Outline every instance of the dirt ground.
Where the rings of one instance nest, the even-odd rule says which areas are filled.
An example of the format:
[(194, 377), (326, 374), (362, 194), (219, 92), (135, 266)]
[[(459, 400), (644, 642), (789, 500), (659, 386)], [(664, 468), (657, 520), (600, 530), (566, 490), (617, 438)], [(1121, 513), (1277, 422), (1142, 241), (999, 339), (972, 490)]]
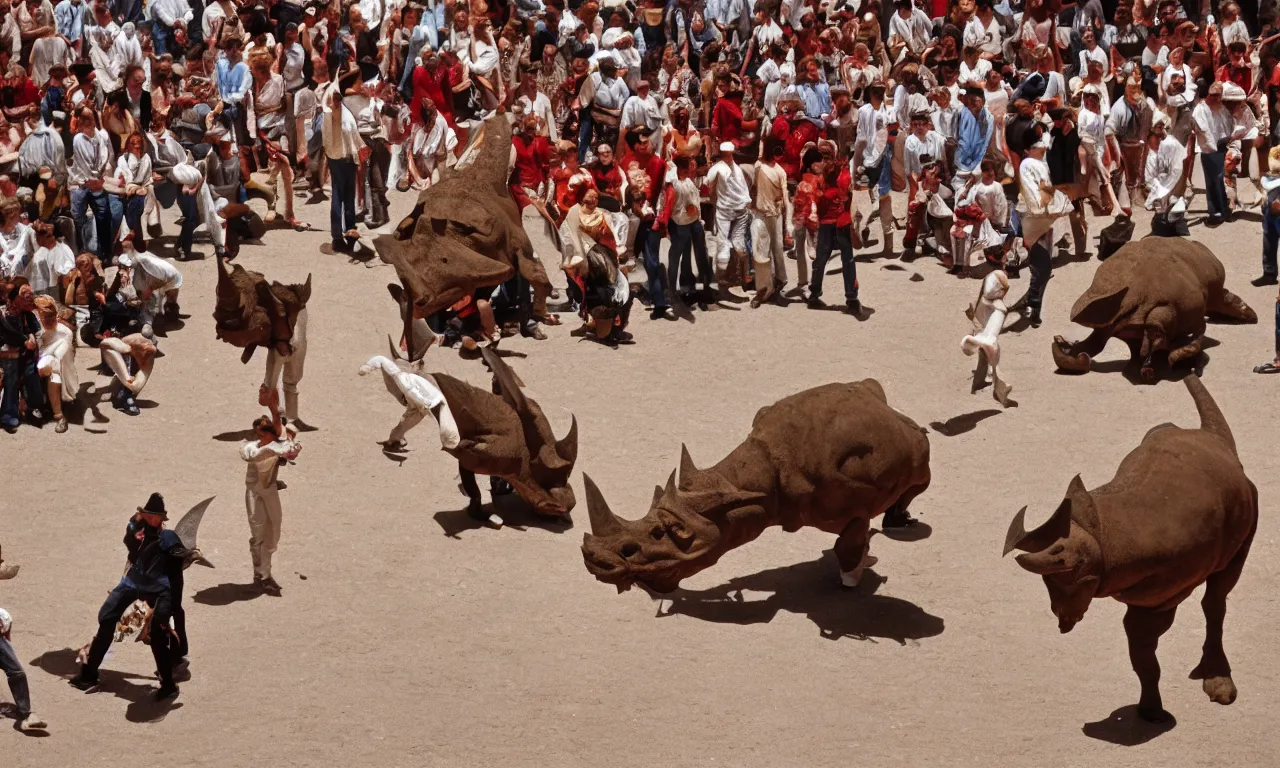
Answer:
[[(1260, 218), (1251, 216), (1218, 229), (1192, 228), (1228, 266), (1228, 286), (1259, 311), (1259, 326), (1210, 326), (1204, 380), (1231, 422), (1245, 468), (1260, 490), (1264, 511), (1248, 564), (1227, 610), (1226, 645), (1241, 696), (1228, 708), (1211, 703), (1187, 675), (1198, 659), (1205, 622), (1194, 595), (1160, 645), (1164, 700), (1177, 725), (1159, 730), (1134, 722), (1138, 685), (1129, 665), (1118, 603), (1098, 600), (1074, 632), (1059, 636), (1042, 582), (999, 555), (1009, 520), (1025, 504), (1034, 523), (1052, 512), (1076, 472), (1090, 488), (1110, 479), (1119, 461), (1157, 423), (1196, 424), (1194, 405), (1180, 383), (1135, 384), (1121, 371), (1127, 350), (1117, 341), (1103, 357), (1103, 370), (1080, 377), (1055, 374), (1049, 348), (1052, 336), (1082, 337), (1067, 315), (1098, 263), (1059, 258), (1039, 330), (1016, 322), (1003, 338), (1004, 370), (1019, 406), (1002, 411), (987, 391), (969, 394), (973, 361), (958, 350), (979, 281), (949, 278), (933, 259), (859, 261), (863, 301), (872, 314), (863, 323), (837, 312), (730, 304), (669, 323), (635, 312), (635, 346), (612, 350), (550, 328), (548, 341), (508, 339), (511, 360), (561, 435), (575, 412), (580, 424), (576, 526), (558, 530), (527, 521), (504, 500), (511, 525), (500, 531), (478, 528), (465, 516), (454, 462), (441, 452), (429, 423), (411, 433), (408, 459), (393, 459), (379, 447), (401, 412), (377, 379), (355, 373), (397, 327), (389, 266), (329, 253), (326, 232), (271, 231), (263, 246), (245, 246), (240, 261), (286, 283), (314, 275), (302, 417), (313, 425), (297, 465), (285, 469), (283, 540), (274, 565), (282, 597), (252, 595), (239, 444), (256, 414), (263, 353), (247, 365), (212, 332), (214, 260), (182, 264), (184, 328), (170, 331), (136, 419), (110, 409), (105, 378), (87, 372), (97, 355), (80, 351), (81, 377), (105, 398), (65, 435), (27, 427), (0, 442), (9, 478), (0, 529), (5, 558), (23, 570), (0, 594), (15, 620), (13, 642), (28, 669), (36, 711), (51, 721), (47, 739), (0, 734), (5, 766), (121, 765), (138, 761), (181, 766), (743, 766), (1261, 766), (1275, 761), (1280, 665), (1273, 650), (1280, 607), (1271, 589), (1278, 568), (1274, 420), (1257, 410), (1280, 382), (1249, 370), (1272, 355), (1272, 289), (1248, 285), (1259, 270)], [(872, 539), (879, 563), (857, 592), (840, 588), (829, 534), (772, 530), (660, 600), (636, 589), (623, 595), (589, 577), (578, 551), (587, 516), (580, 472), (591, 473), (618, 514), (638, 518), (687, 445), (699, 466), (717, 461), (746, 435), (756, 409), (809, 386), (866, 377), (880, 379), (892, 405), (931, 429), (933, 485), (912, 507), (923, 524), (915, 541)], [(153, 489), (179, 512), (216, 493), (199, 542), (217, 569), (192, 568), (186, 578), (192, 673), (175, 703), (152, 705), (153, 663), (144, 645), (118, 644), (103, 666), (104, 690), (88, 696), (70, 687), (75, 650), (93, 636), (97, 608), (122, 571), (122, 526)], [(433, 348), (432, 367), (488, 385), (482, 364)], [(328, 202), (300, 207), (300, 216), (327, 231)], [(831, 274), (826, 295), (838, 301), (841, 278)], [(412, 205), (404, 194), (392, 202), (398, 216)]]

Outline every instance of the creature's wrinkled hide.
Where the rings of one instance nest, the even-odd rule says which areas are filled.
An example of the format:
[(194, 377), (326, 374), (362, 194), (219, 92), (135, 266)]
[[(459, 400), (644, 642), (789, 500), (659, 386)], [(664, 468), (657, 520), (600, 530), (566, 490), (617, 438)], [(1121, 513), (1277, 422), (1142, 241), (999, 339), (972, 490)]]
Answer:
[(1071, 321), (1095, 330), (1086, 340), (1069, 344), (1063, 337), (1055, 337), (1051, 350), (1058, 369), (1085, 373), (1111, 337), (1121, 338), (1129, 343), (1134, 361), (1140, 363), (1144, 380), (1154, 378), (1153, 357), (1158, 353), (1167, 354), (1170, 366), (1197, 358), (1208, 318), (1255, 324), (1257, 314), (1236, 295), (1225, 289), (1225, 267), (1205, 245), (1183, 238), (1150, 237), (1126, 244), (1096, 269), (1092, 283), (1071, 309)]
[(584, 536), (582, 551), (586, 568), (599, 580), (623, 590), (637, 583), (659, 592), (674, 591), (680, 581), (714, 564), (724, 553), (755, 539), (768, 527), (780, 526), (789, 533), (807, 526), (838, 535), (836, 555), (843, 572), (856, 572), (866, 553), (870, 519), (897, 505), (903, 509), (930, 484), (929, 443), (925, 430), (889, 406), (879, 382), (869, 379), (858, 382), (828, 384), (795, 394), (758, 411), (747, 439), (714, 467), (698, 470), (683, 447), (679, 478), (674, 471), (664, 486), (656, 487), (649, 511), (639, 521), (620, 518), (610, 510), (597, 486), (584, 475), (592, 532)]
[(1156, 640), (1172, 621), (1175, 608), (1199, 586), (1208, 583), (1203, 606), (1210, 625), (1204, 655), (1193, 677), (1205, 679), (1205, 690), (1215, 702), (1230, 703), (1236, 694), (1221, 642), (1226, 599), (1243, 566), (1256, 527), (1258, 510), (1256, 490), (1240, 464), (1229, 425), (1198, 377), (1191, 375), (1184, 380), (1199, 412), (1201, 424), (1197, 430), (1162, 425), (1149, 431), (1139, 446), (1123, 459), (1112, 481), (1088, 491), (1078, 475), (1072, 480), (1065, 499), (1048, 521), (1029, 532), (1024, 529), (1025, 508), (1016, 515), (1007, 534), (1004, 551), (1023, 550), (1016, 560), (1023, 569), (1042, 576), (1061, 632), (1068, 632), (1082, 619), (1092, 599), (1112, 597), (1130, 607), (1125, 622), (1134, 666), (1143, 687), (1139, 711), (1147, 719), (1162, 719), (1155, 652)]
[[(424, 318), (483, 288), (499, 285), (518, 273), (534, 286), (536, 296), (550, 289), (550, 281), (522, 225), (520, 211), (508, 189), (511, 128), (506, 118), (499, 116), (487, 121), (476, 161), (465, 168), (446, 169), (440, 181), (422, 192), (413, 211), (398, 226), (395, 235), (378, 238), (374, 244), (384, 260), (392, 264), (414, 308), (413, 317)], [(406, 322), (409, 350), (426, 348), (416, 337), (415, 329)]]
[(237, 264), (228, 269), (220, 259), (218, 265), (218, 276), (214, 314), (216, 338), (243, 349), (242, 362), (247, 362), (259, 345), (270, 348), (279, 343), (291, 343), (298, 316), (309, 300), (311, 289), (311, 277), (303, 284), (268, 283), (261, 273), (248, 270)]
[[(442, 395), (460, 440), (454, 445), (441, 446), (464, 468), (477, 474), (499, 477), (510, 483), (517, 493), (540, 514), (567, 518), (577, 502), (568, 482), (578, 455), (576, 418), (565, 437), (557, 441), (540, 406), (522, 390), (523, 384), (506, 363), (491, 350), (483, 349), (482, 354), (492, 371), (501, 394), (495, 394), (443, 373), (423, 374), (420, 363), (407, 363), (404, 373), (393, 362), (382, 368), (388, 390), (404, 405), (423, 399), (404, 389), (412, 380), (398, 380), (406, 373), (427, 378)], [(394, 359), (400, 357), (393, 343), (390, 350)], [(374, 360), (365, 366), (371, 371)]]

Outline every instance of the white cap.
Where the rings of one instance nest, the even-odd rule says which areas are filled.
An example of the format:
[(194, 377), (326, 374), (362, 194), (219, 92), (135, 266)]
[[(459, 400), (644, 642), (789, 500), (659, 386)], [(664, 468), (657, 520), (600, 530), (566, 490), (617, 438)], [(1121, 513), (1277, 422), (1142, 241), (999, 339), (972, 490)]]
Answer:
[(1153, 115), (1152, 124), (1153, 128), (1158, 126), (1167, 131), (1171, 125), (1171, 119), (1164, 111), (1155, 111)]
[(1102, 87), (1096, 84), (1089, 84), (1082, 89), (1082, 95), (1093, 95), (1101, 98), (1103, 95)]
[(124, 251), (117, 257), (116, 261), (119, 266), (127, 269), (132, 267), (132, 259), (128, 256), (128, 251)]
[(1222, 85), (1222, 100), (1232, 102), (1246, 100), (1247, 96), (1245, 92), (1240, 86), (1233, 82), (1229, 81), (1225, 81)]
[(1051, 146), (1051, 138), (1050, 134), (1047, 130), (1041, 136), (1037, 142), (1033, 145), (1033, 148), (1038, 148), (1049, 149)]
[(12, 625), (12, 619), (9, 613), (0, 607), (0, 635), (4, 635), (10, 632)]
[(170, 178), (177, 183), (187, 186), (194, 186), (200, 183), (202, 179), (200, 171), (190, 164), (185, 162), (175, 165), (170, 172)]
[(723, 153), (724, 152), (732, 152), (736, 151), (736, 146), (731, 142), (727, 141), (723, 142), (719, 145), (719, 151)]

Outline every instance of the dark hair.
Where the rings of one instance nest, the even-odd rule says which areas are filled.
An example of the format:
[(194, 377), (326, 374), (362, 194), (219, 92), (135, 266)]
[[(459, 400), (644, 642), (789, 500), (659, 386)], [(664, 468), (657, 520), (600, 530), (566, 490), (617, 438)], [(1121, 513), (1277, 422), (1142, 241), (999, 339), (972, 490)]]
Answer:
[(265, 429), (271, 432), (274, 436), (278, 437), (279, 435), (276, 431), (273, 421), (268, 416), (259, 416), (253, 423), (253, 428), (255, 432)]

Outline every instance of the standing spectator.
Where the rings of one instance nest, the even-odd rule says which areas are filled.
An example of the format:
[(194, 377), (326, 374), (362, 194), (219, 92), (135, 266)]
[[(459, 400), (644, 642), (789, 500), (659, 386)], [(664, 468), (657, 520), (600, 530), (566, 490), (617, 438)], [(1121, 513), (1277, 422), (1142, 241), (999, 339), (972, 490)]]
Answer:
[(846, 306), (846, 311), (853, 316), (861, 316), (858, 282), (851, 238), (852, 221), (850, 213), (850, 178), (840, 162), (824, 162), (819, 165), (821, 177), (816, 200), (818, 223), (816, 251), (808, 303), (809, 309), (825, 309), (828, 305), (821, 299), (826, 267), (832, 250), (837, 247), (840, 251)]
[(1234, 137), (1235, 123), (1231, 114), (1222, 103), (1223, 84), (1215, 82), (1209, 88), (1205, 97), (1193, 110), (1194, 125), (1205, 183), (1208, 214), (1206, 226), (1217, 226), (1230, 219), (1232, 213), (1225, 189), (1225, 167), (1228, 144)]
[(34, 293), (27, 283), (10, 288), (7, 295), (8, 303), (0, 307), (0, 386), (0, 427), (12, 435), (20, 424), (20, 397), (25, 395), (28, 418), (37, 423), (44, 419), (40, 410), (43, 398), (35, 368), (36, 356), (39, 346), (40, 324), (34, 313)]
[(331, 236), (333, 248), (341, 252), (350, 252), (358, 238), (356, 227), (355, 200), (357, 178), (356, 163), (363, 142), (359, 134), (354, 114), (344, 105), (342, 83), (353, 84), (359, 77), (359, 72), (350, 72), (328, 88), (323, 97), (322, 137), (331, 179), (330, 197), (331, 207)]
[(734, 277), (746, 282), (740, 275), (730, 275), (736, 271), (745, 275), (746, 269), (745, 259), (747, 251), (746, 240), (750, 219), (748, 208), (751, 203), (750, 191), (745, 172), (734, 160), (735, 145), (730, 141), (719, 144), (720, 160), (710, 167), (705, 182), (711, 193), (711, 202), (714, 209), (717, 244), (715, 263), (716, 276), (722, 292), (726, 291)]
[(785, 228), (785, 215), (788, 205), (786, 170), (778, 163), (783, 147), (775, 142), (767, 142), (763, 160), (755, 166), (755, 207), (752, 233), (756, 274), (756, 293), (750, 302), (753, 308), (780, 295), (785, 287), (787, 279), (784, 250)]
[(282, 515), (277, 482), (280, 459), (295, 459), (301, 447), (286, 430), (278, 408), (278, 392), (270, 391), (266, 398), (271, 417), (260, 416), (253, 424), (256, 441), (245, 442), (240, 449), (241, 458), (247, 463), (245, 498), (250, 530), (250, 550), (254, 573), (253, 586), (269, 594), (279, 595), (281, 588), (272, 576), (272, 558), (277, 549), (281, 531)]

